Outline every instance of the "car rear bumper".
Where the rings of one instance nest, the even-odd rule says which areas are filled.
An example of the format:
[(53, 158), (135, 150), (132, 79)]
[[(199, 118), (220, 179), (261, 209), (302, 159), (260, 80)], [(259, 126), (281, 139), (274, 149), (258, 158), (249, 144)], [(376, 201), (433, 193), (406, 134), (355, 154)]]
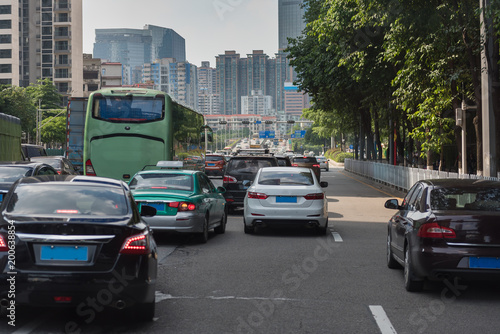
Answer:
[(252, 208), (246, 208), (244, 212), (244, 222), (247, 227), (253, 227), (257, 225), (268, 226), (285, 226), (298, 225), (311, 226), (326, 227), (328, 217), (328, 213), (321, 209), (309, 210), (305, 213), (298, 212), (298, 210), (278, 210), (269, 208), (265, 210), (258, 210), (258, 215), (252, 214)]
[(196, 214), (186, 213), (179, 213), (175, 216), (162, 216), (158, 215), (153, 217), (142, 217), (148, 223), (151, 228), (155, 231), (190, 233), (199, 233), (203, 232), (204, 224), (205, 220), (205, 216), (197, 213)]
[[(500, 258), (500, 252), (496, 248), (488, 247), (449, 247), (421, 246), (416, 249), (414, 247), (412, 258), (416, 275), (419, 277), (425, 277), (431, 280), (440, 280), (455, 277), (460, 277), (466, 279), (500, 279), (500, 260), (494, 260)], [(479, 258), (482, 259), (493, 259), (490, 261), (497, 264), (499, 268), (488, 268), (486, 265), (479, 268), (474, 267), (474, 261)]]
[[(92, 304), (96, 304), (100, 307), (109, 307), (124, 308), (140, 303), (155, 302), (155, 291), (156, 277), (150, 277), (146, 275), (136, 275), (123, 268), (106, 274), (82, 273), (75, 272), (69, 273), (60, 273), (56, 272), (46, 273), (25, 273), (19, 272), (15, 275), (0, 275), (0, 282), (1, 299), (14, 300), (17, 305), (70, 307), (85, 308), (90, 308)], [(12, 291), (8, 279), (14, 276), (15, 298), (8, 291)], [(56, 300), (57, 297), (64, 297), (66, 300)]]

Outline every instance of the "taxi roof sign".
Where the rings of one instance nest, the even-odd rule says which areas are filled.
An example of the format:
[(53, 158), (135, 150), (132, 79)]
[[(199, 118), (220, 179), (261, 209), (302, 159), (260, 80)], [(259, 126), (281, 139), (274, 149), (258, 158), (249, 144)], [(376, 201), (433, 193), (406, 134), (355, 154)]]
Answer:
[(157, 165), (156, 165), (157, 167), (166, 168), (183, 168), (183, 162), (181, 161), (158, 161)]

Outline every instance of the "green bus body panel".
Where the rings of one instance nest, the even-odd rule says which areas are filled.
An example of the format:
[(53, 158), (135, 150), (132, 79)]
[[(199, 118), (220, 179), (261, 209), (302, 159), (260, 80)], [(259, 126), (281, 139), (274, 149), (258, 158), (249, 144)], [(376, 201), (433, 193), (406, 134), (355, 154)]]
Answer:
[[(90, 145), (90, 150), (92, 157), (92, 163), (97, 176), (128, 180), (122, 177), (126, 174), (131, 177), (146, 165), (155, 165), (160, 160), (164, 160), (166, 154), (163, 152), (165, 147), (163, 142), (144, 138), (128, 136), (116, 136), (112, 137), (99, 138), (91, 140)], [(150, 152), (155, 152), (154, 156)]]
[(22, 160), (21, 145), (21, 139), (22, 133), (20, 119), (16, 117), (9, 115), (0, 113), (0, 161), (18, 161)]

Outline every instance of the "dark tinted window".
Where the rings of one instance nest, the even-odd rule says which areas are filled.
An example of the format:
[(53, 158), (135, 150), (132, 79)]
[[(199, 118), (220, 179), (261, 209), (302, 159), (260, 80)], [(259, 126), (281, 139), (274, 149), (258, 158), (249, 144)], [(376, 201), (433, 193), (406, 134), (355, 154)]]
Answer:
[(432, 190), (430, 196), (430, 201), (431, 209), (436, 210), (466, 210), (489, 211), (500, 211), (500, 189), (496, 188), (473, 188), (451, 187), (449, 188), (440, 188)]
[(228, 170), (245, 170), (249, 172), (257, 172), (260, 168), (276, 166), (276, 162), (270, 159), (248, 158), (242, 159), (232, 158), (229, 162)]
[(205, 160), (208, 161), (225, 161), (224, 157), (222, 156), (209, 156), (207, 155)]
[(309, 172), (301, 172), (299, 173), (286, 171), (261, 171), (258, 182), (259, 184), (268, 185), (314, 185), (313, 175)]
[(7, 211), (18, 214), (62, 215), (123, 215), (127, 213), (128, 209), (126, 198), (123, 189), (98, 186), (67, 184), (49, 184), (40, 183), (36, 184), (22, 184), (17, 187), (10, 201), (7, 205)]
[(293, 162), (298, 163), (317, 163), (317, 161), (315, 157), (295, 157), (294, 159), (293, 157)]

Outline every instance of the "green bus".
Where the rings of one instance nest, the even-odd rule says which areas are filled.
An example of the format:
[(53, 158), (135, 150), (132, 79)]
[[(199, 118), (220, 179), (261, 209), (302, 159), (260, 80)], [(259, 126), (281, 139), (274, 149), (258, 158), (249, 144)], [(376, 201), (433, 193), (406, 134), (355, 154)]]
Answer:
[(170, 161), (177, 160), (184, 161), (186, 168), (204, 168), (205, 144), (207, 129), (203, 115), (173, 101), (169, 95), (164, 92), (150, 89), (120, 87), (103, 89), (94, 92), (90, 95), (88, 100), (84, 134), (84, 146), (83, 150), (84, 174), (119, 179), (127, 181), (137, 172), (141, 170), (146, 166), (156, 165), (159, 161)]

